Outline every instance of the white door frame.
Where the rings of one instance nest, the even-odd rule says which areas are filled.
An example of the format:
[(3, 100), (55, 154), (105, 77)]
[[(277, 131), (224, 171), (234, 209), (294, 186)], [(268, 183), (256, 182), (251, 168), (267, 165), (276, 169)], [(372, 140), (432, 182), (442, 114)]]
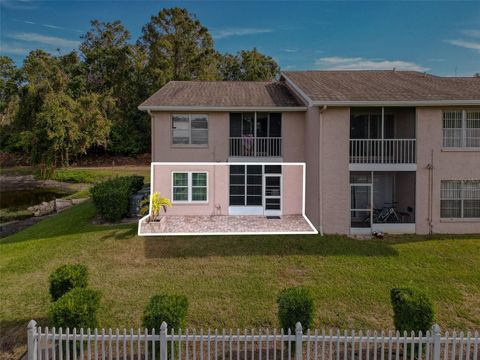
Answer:
[[(361, 209), (352, 208), (352, 202), (351, 195), (350, 196), (350, 232), (355, 234), (360, 233), (371, 233), (372, 229), (373, 221), (373, 177), (371, 183), (350, 183), (350, 190), (353, 187), (364, 187), (369, 188), (370, 196), (369, 203), (369, 208)], [(370, 226), (360, 227), (352, 227), (351, 222), (352, 211), (363, 212), (370, 212)], [(351, 194), (351, 190), (350, 193)]]
[[(262, 188), (262, 200), (264, 211), (264, 216), (280, 216), (282, 215), (283, 207), (283, 178), (282, 174), (265, 174), (264, 172), (263, 177)], [(278, 177), (280, 180), (280, 194), (274, 196), (270, 195), (266, 196), (266, 177)], [(266, 207), (266, 199), (268, 198), (275, 199), (279, 199), (280, 201), (280, 209), (278, 210), (267, 210)]]

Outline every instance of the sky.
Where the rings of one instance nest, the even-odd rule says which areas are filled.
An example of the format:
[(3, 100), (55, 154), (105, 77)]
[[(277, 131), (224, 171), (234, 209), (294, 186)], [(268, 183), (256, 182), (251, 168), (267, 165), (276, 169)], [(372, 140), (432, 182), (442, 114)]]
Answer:
[(211, 31), (217, 51), (234, 53), (240, 50), (255, 48), (271, 56), (280, 64), (282, 70), (354, 69), (388, 69), (425, 71), (433, 74), (445, 76), (470, 76), (480, 71), (480, 1), (376, 2), (264, 1), (191, 1), (66, 1), (0, 0), (0, 53), (11, 57), (19, 66), (30, 50), (40, 48), (53, 53), (65, 53), (78, 47), (81, 41), (80, 35), (90, 29), (89, 20), (96, 19), (107, 22), (121, 20), (131, 34), (133, 43), (141, 34), (141, 29), (161, 8), (177, 6), (184, 7), (197, 16), (201, 23)]

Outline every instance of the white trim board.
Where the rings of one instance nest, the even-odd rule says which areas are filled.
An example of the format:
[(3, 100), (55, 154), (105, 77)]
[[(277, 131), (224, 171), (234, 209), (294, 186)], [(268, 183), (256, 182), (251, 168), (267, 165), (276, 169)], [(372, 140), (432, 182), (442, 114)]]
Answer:
[(240, 112), (247, 111), (251, 112), (255, 111), (262, 112), (303, 112), (307, 110), (307, 107), (303, 106), (291, 107), (279, 107), (271, 106), (267, 107), (255, 106), (236, 106), (238, 107), (231, 106), (227, 107), (223, 106), (139, 106), (138, 109), (142, 111), (198, 111), (221, 112)]
[(349, 164), (349, 171), (417, 171), (417, 164)]
[[(302, 162), (267, 162), (263, 163), (255, 163), (255, 165), (270, 165), (293, 166), (301, 166), (303, 171), (302, 194), (302, 216), (311, 228), (311, 231), (292, 231), (254, 232), (250, 231), (244, 232), (213, 232), (191, 233), (185, 233), (181, 232), (175, 233), (141, 233), (141, 224), (151, 215), (151, 202), (150, 205), (149, 214), (143, 217), (139, 221), (138, 230), (137, 234), (140, 236), (200, 236), (223, 235), (267, 235), (296, 234), (300, 235), (303, 234), (318, 234), (318, 230), (313, 225), (306, 215), (305, 210), (306, 173), (306, 164)], [(182, 165), (203, 166), (201, 165), (209, 166), (214, 165), (216, 166), (221, 165), (225, 166), (234, 165), (251, 165), (251, 162), (151, 162), (151, 172), (150, 183), (154, 184), (154, 166), (159, 165)], [(151, 184), (151, 191), (153, 190), (153, 186)]]

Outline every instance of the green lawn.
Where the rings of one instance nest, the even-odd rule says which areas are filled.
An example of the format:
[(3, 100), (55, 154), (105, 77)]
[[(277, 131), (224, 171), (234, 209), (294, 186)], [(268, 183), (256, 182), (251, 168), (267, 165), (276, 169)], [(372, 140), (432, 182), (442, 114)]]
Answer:
[(141, 313), (150, 296), (161, 291), (184, 293), (190, 300), (188, 320), (191, 327), (276, 327), (276, 295), (283, 287), (301, 284), (310, 287), (315, 294), (317, 311), (314, 326), (319, 327), (386, 329), (392, 328), (392, 314), (389, 302), (389, 289), (395, 286), (412, 285), (423, 288), (434, 300), (438, 321), (442, 328), (478, 329), (480, 325), (480, 239), (472, 237), (443, 238), (399, 237), (382, 240), (361, 241), (339, 236), (288, 236), (138, 237), (136, 225), (121, 225), (103, 226), (89, 224), (94, 212), (91, 202), (87, 202), (0, 241), (0, 316), (3, 353), (0, 358), (19, 354), (25, 347), (26, 324), (32, 317), (44, 325), (49, 303), (47, 275), (60, 264), (82, 262), (89, 266), (92, 287), (101, 290), (103, 294), (99, 322), (102, 327), (138, 327), (141, 323)]

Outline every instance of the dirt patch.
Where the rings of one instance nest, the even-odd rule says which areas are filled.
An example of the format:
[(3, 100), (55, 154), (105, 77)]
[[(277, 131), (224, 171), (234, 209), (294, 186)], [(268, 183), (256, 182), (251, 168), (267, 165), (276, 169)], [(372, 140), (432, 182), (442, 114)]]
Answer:
[(27, 228), (37, 223), (46, 218), (54, 216), (56, 214), (50, 214), (48, 215), (28, 218), (23, 220), (15, 221), (8, 223), (0, 225), (0, 238), (6, 237)]
[(35, 188), (42, 188), (59, 189), (67, 191), (72, 191), (71, 184), (56, 181), (52, 180), (39, 180), (35, 179), (34, 175), (0, 175), (0, 182), (2, 191), (15, 190), (27, 190)]

